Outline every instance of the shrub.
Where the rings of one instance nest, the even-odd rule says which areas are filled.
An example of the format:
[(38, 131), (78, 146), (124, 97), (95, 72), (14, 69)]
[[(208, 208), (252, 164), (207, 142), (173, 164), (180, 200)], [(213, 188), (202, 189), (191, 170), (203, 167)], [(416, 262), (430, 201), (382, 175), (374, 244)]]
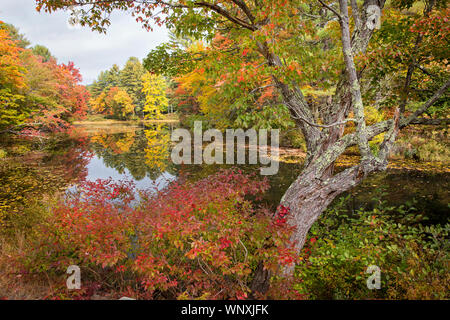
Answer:
[[(449, 245), (447, 241), (450, 225), (425, 226), (426, 219), (417, 212), (413, 205), (396, 207), (388, 207), (385, 202), (379, 202), (379, 206), (370, 211), (362, 209), (351, 215), (347, 215), (343, 207), (346, 199), (341, 199), (337, 205), (326, 212), (324, 217), (313, 226), (310, 237), (302, 255), (302, 260), (297, 269), (297, 275), (300, 279), (296, 287), (299, 292), (315, 299), (372, 299), (376, 298), (391, 299), (447, 299), (450, 285), (449, 266)], [(368, 290), (366, 283), (367, 279), (370, 275), (365, 273), (369, 265), (379, 266), (381, 270), (381, 290)]]
[(15, 146), (13, 149), (13, 153), (17, 155), (24, 155), (30, 152), (30, 150), (31, 150), (29, 146), (22, 144), (21, 145)]
[(283, 131), (281, 138), (281, 145), (284, 146), (289, 147), (298, 148), (306, 152), (306, 142), (300, 130), (288, 129), (285, 131)]
[(417, 152), (419, 159), (423, 161), (435, 161), (450, 162), (450, 151), (449, 147), (445, 144), (435, 140), (431, 140), (423, 144), (418, 147)]
[(401, 137), (396, 143), (392, 155), (397, 156), (401, 156), (407, 158), (411, 158), (423, 161), (430, 161), (449, 162), (450, 160), (449, 142), (448, 137), (447, 130), (442, 130), (427, 131), (425, 130), (421, 132), (411, 132), (407, 135)]
[(111, 288), (116, 292), (124, 292), (137, 298), (187, 298), (212, 299), (243, 298), (248, 295), (253, 272), (262, 260), (266, 267), (276, 272), (278, 265), (294, 261), (293, 253), (289, 245), (289, 230), (286, 224), (284, 209), (279, 212), (279, 216), (275, 219), (263, 209), (255, 207), (245, 196), (257, 197), (269, 187), (266, 181), (259, 181), (235, 171), (224, 171), (194, 183), (173, 183), (168, 189), (155, 193), (150, 191), (140, 192), (140, 201), (136, 201), (134, 186), (129, 182), (114, 183), (108, 180), (88, 182), (79, 187), (77, 192), (64, 199), (52, 211), (50, 217), (41, 225), (32, 249), (22, 256), (21, 262), (29, 272), (64, 273), (70, 264), (81, 266), (84, 283), (100, 283), (103, 288)]

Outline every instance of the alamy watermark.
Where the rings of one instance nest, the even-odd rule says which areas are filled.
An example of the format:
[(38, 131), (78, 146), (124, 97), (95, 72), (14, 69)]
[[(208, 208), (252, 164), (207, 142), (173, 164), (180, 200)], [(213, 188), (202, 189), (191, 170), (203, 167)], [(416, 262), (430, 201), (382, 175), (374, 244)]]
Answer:
[(66, 281), (66, 285), (69, 290), (80, 290), (81, 288), (81, 271), (79, 266), (75, 265), (72, 265), (68, 267), (66, 272), (69, 276)]
[(366, 274), (371, 274), (366, 281), (367, 287), (370, 290), (378, 289), (377, 290), (381, 289), (381, 268), (375, 265), (370, 265), (366, 270)]
[(375, 5), (369, 5), (366, 10), (367, 15), (367, 19), (366, 26), (369, 30), (380, 29), (381, 27), (381, 9), (379, 6)]
[[(171, 159), (174, 164), (237, 164), (259, 164), (265, 166), (260, 169), (261, 175), (274, 175), (278, 173), (279, 167), (279, 129), (274, 129), (270, 130), (262, 129), (258, 130), (252, 129), (245, 131), (242, 129), (227, 129), (225, 132), (225, 140), (222, 131), (215, 129), (210, 129), (203, 132), (201, 120), (194, 123), (194, 137), (192, 139), (190, 130), (180, 128), (173, 131), (171, 137), (172, 142), (177, 142), (171, 153)], [(270, 134), (270, 156), (268, 146), (269, 132)], [(203, 146), (204, 142), (210, 142), (204, 149)], [(248, 149), (248, 162), (246, 162), (246, 155)], [(226, 155), (224, 160), (224, 146)]]

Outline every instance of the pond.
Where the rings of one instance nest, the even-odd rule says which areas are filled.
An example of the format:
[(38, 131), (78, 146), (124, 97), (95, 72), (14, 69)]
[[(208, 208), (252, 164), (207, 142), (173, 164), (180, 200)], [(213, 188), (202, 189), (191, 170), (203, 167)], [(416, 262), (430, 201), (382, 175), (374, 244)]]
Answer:
[[(127, 125), (114, 125), (106, 127), (78, 126), (76, 137), (48, 145), (40, 151), (27, 152), (19, 158), (6, 159), (0, 162), (0, 206), (14, 208), (24, 204), (24, 199), (31, 197), (37, 198), (64, 191), (85, 180), (93, 181), (97, 179), (132, 180), (139, 189), (162, 189), (182, 175), (192, 180), (200, 179), (212, 174), (222, 168), (232, 167), (228, 165), (174, 165), (170, 159), (170, 132), (176, 128), (176, 124), (157, 123), (143, 126)], [(359, 186), (349, 192), (348, 210), (353, 210), (363, 206), (370, 206), (377, 195), (385, 199), (389, 204), (398, 205), (415, 200), (422, 211), (433, 222), (444, 223), (448, 221), (450, 193), (449, 192), (450, 164), (417, 162), (405, 160), (393, 160), (386, 172), (369, 177)], [(295, 158), (295, 150), (293, 156), (282, 158), (277, 175), (268, 176), (271, 188), (265, 197), (265, 201), (275, 208), (285, 191), (301, 171), (301, 157)], [(357, 160), (355, 156), (345, 156), (337, 162), (338, 169), (350, 165)], [(255, 165), (239, 166), (245, 172), (259, 171), (259, 166)]]

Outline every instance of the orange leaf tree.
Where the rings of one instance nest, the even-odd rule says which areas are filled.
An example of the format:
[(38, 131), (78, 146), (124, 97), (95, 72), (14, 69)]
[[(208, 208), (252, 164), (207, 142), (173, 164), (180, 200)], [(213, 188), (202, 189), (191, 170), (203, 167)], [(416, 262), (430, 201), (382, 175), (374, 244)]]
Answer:
[[(13, 41), (6, 29), (0, 28), (0, 106), (0, 129), (13, 125), (22, 123), (26, 118), (28, 113), (21, 103), (24, 98), (20, 91), (26, 86), (24, 78), (24, 69), (21, 62), (20, 57), (21, 48), (18, 47), (16, 42)], [(4, 24), (0, 20), (0, 25)]]

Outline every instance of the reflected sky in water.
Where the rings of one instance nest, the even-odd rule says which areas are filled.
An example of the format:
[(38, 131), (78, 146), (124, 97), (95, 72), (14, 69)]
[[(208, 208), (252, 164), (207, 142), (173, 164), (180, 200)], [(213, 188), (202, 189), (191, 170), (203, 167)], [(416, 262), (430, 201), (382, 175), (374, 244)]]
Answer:
[(164, 172), (158, 177), (154, 180), (147, 176), (140, 180), (134, 179), (128, 169), (125, 168), (123, 173), (119, 173), (116, 169), (109, 167), (105, 164), (103, 160), (96, 155), (94, 155), (90, 161), (87, 167), (88, 171), (87, 180), (92, 181), (99, 179), (108, 179), (110, 178), (114, 181), (126, 180), (130, 180), (134, 182), (137, 189), (152, 189), (156, 188), (159, 190), (163, 189), (172, 181), (176, 180), (176, 176), (173, 175), (167, 172)]

